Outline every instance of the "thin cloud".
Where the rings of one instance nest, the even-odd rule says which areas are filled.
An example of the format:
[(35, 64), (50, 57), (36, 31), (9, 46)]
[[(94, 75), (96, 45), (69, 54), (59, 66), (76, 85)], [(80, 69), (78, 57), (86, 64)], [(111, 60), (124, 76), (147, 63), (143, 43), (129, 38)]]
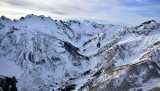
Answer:
[(7, 0), (3, 1), (3, 2), (10, 5), (19, 6), (21, 6), (32, 5), (32, 4), (33, 3), (22, 0)]
[(41, 15), (39, 14), (50, 16), (54, 18), (54, 17), (58, 19), (80, 19), (84, 20), (85, 19), (101, 21), (102, 19), (103, 23), (105, 21), (108, 23), (119, 24), (123, 24), (127, 23), (129, 25), (137, 25), (137, 23), (143, 22), (143, 20), (155, 19), (158, 21), (160, 21), (160, 19), (158, 18), (160, 15), (158, 12), (160, 8), (159, 4), (157, 4), (157, 2), (160, 3), (160, 2), (152, 0), (153, 1), (149, 0), (6, 0), (4, 1), (0, 1), (0, 15), (12, 16), (12, 15), (16, 17), (16, 12), (17, 14), (17, 16), (33, 13), (34, 14)]

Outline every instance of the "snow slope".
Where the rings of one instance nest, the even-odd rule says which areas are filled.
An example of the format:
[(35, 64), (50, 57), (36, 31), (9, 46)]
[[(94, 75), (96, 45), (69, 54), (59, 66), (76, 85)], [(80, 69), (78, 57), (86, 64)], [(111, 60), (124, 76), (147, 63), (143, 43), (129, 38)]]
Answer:
[(6, 59), (7, 58), (0, 57), (0, 75), (9, 76), (10, 77), (14, 76), (18, 78), (20, 77), (20, 76), (23, 72), (23, 70), (13, 62)]

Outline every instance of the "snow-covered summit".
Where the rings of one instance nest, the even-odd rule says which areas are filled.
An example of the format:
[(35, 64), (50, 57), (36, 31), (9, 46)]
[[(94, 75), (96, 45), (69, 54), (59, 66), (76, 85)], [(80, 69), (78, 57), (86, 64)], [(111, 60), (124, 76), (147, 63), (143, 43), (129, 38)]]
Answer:
[(145, 29), (152, 29), (152, 30), (158, 27), (159, 27), (160, 24), (158, 23), (154, 20), (151, 20), (147, 21), (143, 23), (138, 26), (134, 27), (137, 29), (142, 29), (140, 30)]

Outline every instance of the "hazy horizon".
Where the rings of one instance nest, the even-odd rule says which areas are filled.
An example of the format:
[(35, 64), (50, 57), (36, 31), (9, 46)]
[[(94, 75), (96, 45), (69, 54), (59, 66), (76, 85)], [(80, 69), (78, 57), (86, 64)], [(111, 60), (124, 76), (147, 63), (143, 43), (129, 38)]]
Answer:
[(124, 25), (129, 26), (135, 26), (145, 21), (150, 20), (155, 20), (160, 23), (160, 17), (159, 19), (160, 13), (159, 14), (160, 5), (160, 1), (156, 0), (107, 0), (108, 1), (102, 0), (86, 0), (88, 1), (80, 0), (65, 0), (67, 1), (61, 0), (57, 0), (59, 1), (53, 0), (45, 0), (47, 1), (39, 0), (26, 0), (28, 1), (22, 0), (1, 0), (0, 3), (0, 16), (4, 15), (5, 16), (11, 19), (17, 19), (28, 14), (40, 15), (49, 16), (53, 18), (54, 19), (61, 20), (59, 19), (68, 20), (74, 20), (72, 19), (81, 20), (88, 20), (106, 24)]

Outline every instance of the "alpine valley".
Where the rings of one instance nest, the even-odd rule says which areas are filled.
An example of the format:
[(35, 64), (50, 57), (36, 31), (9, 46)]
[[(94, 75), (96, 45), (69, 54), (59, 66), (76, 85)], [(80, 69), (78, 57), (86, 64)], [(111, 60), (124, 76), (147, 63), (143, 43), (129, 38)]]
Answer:
[(129, 27), (117, 25), (107, 24), (100, 24), (93, 22), (87, 21), (81, 22), (77, 20), (70, 20), (66, 21), (58, 20), (53, 20), (52, 18), (41, 15), (39, 16), (31, 14), (24, 17), (22, 17), (18, 20), (11, 20), (2, 15), (0, 18), (0, 91), (59, 91), (160, 91), (160, 23), (158, 23), (154, 20), (150, 20), (143, 23), (134, 27)]

